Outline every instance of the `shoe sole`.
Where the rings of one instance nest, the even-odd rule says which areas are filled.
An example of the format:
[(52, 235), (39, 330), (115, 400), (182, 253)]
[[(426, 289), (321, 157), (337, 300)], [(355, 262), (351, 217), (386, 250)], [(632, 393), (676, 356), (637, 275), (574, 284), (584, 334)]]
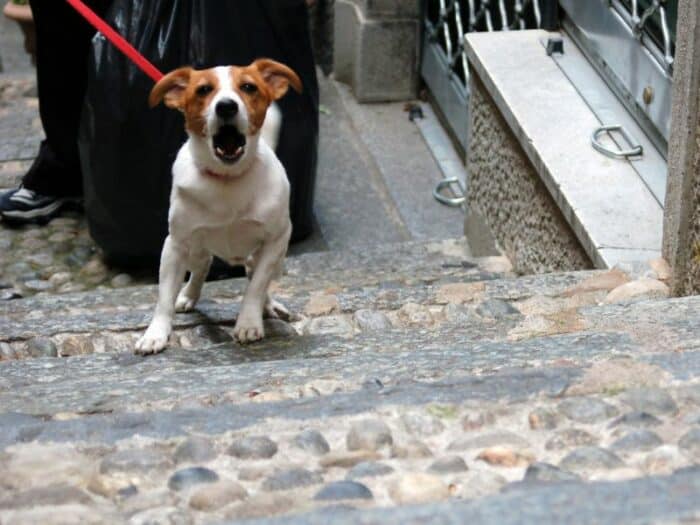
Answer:
[(61, 199), (43, 207), (25, 211), (8, 211), (0, 213), (4, 221), (9, 224), (18, 224), (37, 223), (41, 225), (46, 224), (60, 213), (63, 208), (72, 205), (79, 205), (79, 201), (71, 199)]

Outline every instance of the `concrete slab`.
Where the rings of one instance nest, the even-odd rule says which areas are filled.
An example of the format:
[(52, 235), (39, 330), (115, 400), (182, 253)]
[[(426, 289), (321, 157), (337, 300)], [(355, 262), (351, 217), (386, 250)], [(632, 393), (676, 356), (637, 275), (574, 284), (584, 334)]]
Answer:
[(458, 208), (451, 208), (437, 202), (431, 195), (435, 185), (444, 178), (442, 172), (416, 125), (408, 119), (403, 103), (359, 104), (345, 84), (336, 84), (348, 114), (358, 135), (376, 161), (389, 193), (413, 239), (438, 239), (458, 237), (463, 234), (463, 212)]
[(662, 234), (663, 210), (631, 165), (625, 161), (608, 158), (595, 151), (590, 142), (591, 134), (601, 123), (553, 60), (547, 56), (540, 42), (548, 34), (543, 31), (520, 31), (504, 33), (471, 33), (466, 42), (470, 64), (475, 74), (480, 78), (550, 193), (587, 253), (597, 266), (610, 267), (619, 262), (617, 255), (637, 250), (650, 253), (650, 258), (660, 255)]

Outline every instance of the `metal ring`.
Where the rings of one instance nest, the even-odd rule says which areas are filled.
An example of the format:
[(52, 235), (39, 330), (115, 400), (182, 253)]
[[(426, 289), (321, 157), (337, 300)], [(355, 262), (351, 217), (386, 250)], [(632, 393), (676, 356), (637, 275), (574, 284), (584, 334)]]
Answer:
[(449, 187), (452, 183), (459, 183), (459, 179), (456, 177), (451, 177), (438, 182), (433, 191), (433, 197), (439, 202), (448, 206), (455, 207), (459, 207), (465, 202), (466, 198), (465, 196), (451, 198), (443, 195), (441, 193), (442, 190)]
[[(591, 139), (593, 147), (601, 153), (612, 158), (622, 159), (626, 159), (630, 157), (634, 157), (643, 155), (643, 148), (627, 131), (622, 125), (607, 125), (597, 128), (593, 133)], [(631, 148), (626, 150), (612, 150), (600, 143), (598, 139), (603, 132), (619, 131)]]

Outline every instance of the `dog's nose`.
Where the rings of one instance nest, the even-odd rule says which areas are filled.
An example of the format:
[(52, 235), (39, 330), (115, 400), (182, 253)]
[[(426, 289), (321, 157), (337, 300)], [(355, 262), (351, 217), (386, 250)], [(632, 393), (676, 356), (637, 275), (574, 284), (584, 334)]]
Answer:
[(234, 117), (238, 112), (238, 105), (235, 100), (231, 99), (221, 99), (216, 105), (215, 109), (217, 116), (225, 119)]

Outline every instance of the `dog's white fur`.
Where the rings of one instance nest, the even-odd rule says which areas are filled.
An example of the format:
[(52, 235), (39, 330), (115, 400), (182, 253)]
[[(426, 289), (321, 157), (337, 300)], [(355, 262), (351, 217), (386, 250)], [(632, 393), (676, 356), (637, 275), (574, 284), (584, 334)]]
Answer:
[[(136, 352), (142, 354), (159, 352), (166, 347), (171, 332), (174, 313), (192, 310), (197, 302), (214, 255), (234, 265), (246, 264), (249, 280), (234, 328), (234, 336), (242, 343), (258, 340), (264, 336), (263, 313), (272, 316), (287, 315), (286, 309), (267, 294), (272, 278), (279, 275), (291, 233), (289, 210), (290, 187), (285, 170), (274, 151), (281, 120), (279, 111), (274, 104), (270, 106), (262, 128), (251, 133), (250, 110), (246, 101), (232, 84), (230, 68), (220, 67), (212, 70), (218, 79), (218, 88), (205, 110), (206, 132), (200, 135), (188, 131), (189, 138), (181, 148), (173, 165), (173, 180), (169, 213), (169, 233), (162, 250), (159, 277), (159, 297), (151, 323), (145, 333), (136, 344)], [(214, 153), (212, 138), (224, 123), (215, 110), (216, 104), (223, 99), (234, 99), (239, 109), (232, 123), (246, 136), (245, 152), (234, 164), (223, 163)], [(180, 290), (187, 269), (191, 273), (186, 285)], [(210, 170), (218, 176), (206, 175), (204, 170)]]

